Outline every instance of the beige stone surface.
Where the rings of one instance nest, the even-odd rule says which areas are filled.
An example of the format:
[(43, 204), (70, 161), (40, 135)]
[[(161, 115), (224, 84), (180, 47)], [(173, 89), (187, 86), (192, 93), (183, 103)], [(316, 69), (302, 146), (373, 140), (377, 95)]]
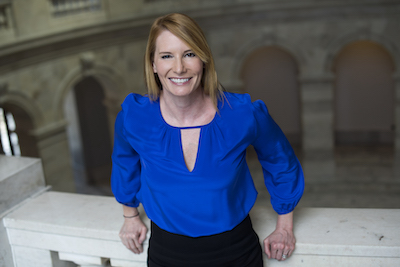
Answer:
[[(111, 258), (117, 261), (146, 262), (146, 252), (137, 256), (124, 248), (118, 237), (118, 232), (123, 222), (121, 207), (112, 197), (91, 196), (54, 192), (48, 192), (30, 201), (23, 206), (6, 217), (5, 224), (8, 230), (11, 244), (18, 247), (26, 246), (43, 251), (50, 250), (64, 253), (70, 258), (88, 257), (94, 261), (96, 257)], [(297, 241), (296, 248), (293, 255), (288, 261), (293, 266), (335, 266), (331, 264), (348, 264), (356, 266), (376, 266), (376, 264), (398, 264), (400, 260), (400, 239), (398, 225), (400, 218), (400, 209), (350, 209), (328, 208), (298, 208), (295, 212), (295, 233)], [(269, 207), (257, 206), (250, 212), (254, 228), (262, 241), (274, 230), (277, 214)], [(265, 260), (268, 266), (277, 266), (278, 262), (274, 260)], [(146, 225), (150, 223), (141, 207), (141, 215)], [(144, 244), (145, 252), (148, 246), (147, 239)]]
[[(61, 190), (68, 191), (75, 190), (66, 180), (72, 181), (72, 171), (69, 163), (71, 154), (66, 145), (70, 141), (63, 129), (57, 132), (51, 130), (55, 125), (68, 124), (63, 110), (66, 102), (66, 95), (85, 77), (92, 76), (100, 83), (106, 94), (107, 116), (112, 137), (114, 119), (125, 96), (131, 92), (146, 93), (143, 78), (143, 58), (149, 27), (155, 17), (171, 12), (181, 12), (189, 14), (201, 25), (209, 41), (216, 63), (219, 78), (229, 91), (247, 92), (240, 75), (244, 63), (249, 55), (261, 47), (276, 46), (288, 52), (298, 64), (300, 96), (300, 111), (304, 170), (309, 182), (334, 182), (336, 160), (334, 154), (334, 124), (335, 112), (341, 112), (334, 109), (335, 93), (335, 75), (333, 68), (336, 56), (349, 43), (359, 40), (370, 40), (382, 46), (391, 56), (395, 66), (400, 66), (400, 25), (399, 21), (400, 5), (397, 1), (318, 1), (314, 0), (300, 1), (288, 0), (276, 2), (267, 0), (231, 1), (220, 0), (190, 1), (151, 1), (103, 0), (100, 10), (84, 13), (79, 12), (63, 17), (54, 17), (50, 1), (38, 0), (33, 4), (19, 0), (11, 2), (15, 21), (11, 28), (15, 33), (14, 39), (0, 37), (0, 86), (0, 105), (13, 104), (25, 110), (33, 121), (34, 127), (33, 133), (37, 139), (47, 181)], [(399, 166), (399, 126), (398, 75), (394, 74), (396, 82), (396, 99), (394, 128), (396, 132), (396, 166)], [(400, 172), (397, 167), (395, 175), (399, 177)], [(43, 145), (53, 141), (51, 146)], [(267, 90), (261, 86), (259, 90)]]

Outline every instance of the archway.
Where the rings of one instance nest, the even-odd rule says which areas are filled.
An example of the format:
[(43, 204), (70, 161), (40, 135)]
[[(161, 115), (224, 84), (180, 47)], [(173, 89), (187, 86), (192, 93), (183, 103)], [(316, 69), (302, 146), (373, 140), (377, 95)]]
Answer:
[(374, 42), (365, 40), (353, 42), (344, 47), (337, 56), (333, 66), (333, 70), (336, 75), (335, 92), (335, 145), (393, 145), (394, 141), (394, 82), (393, 78), (394, 64), (391, 56), (384, 47)]
[(31, 133), (34, 128), (34, 124), (32, 119), (26, 111), (17, 105), (9, 103), (3, 103), (0, 107), (0, 133), (1, 137), (0, 148), (0, 153), (8, 155), (31, 157), (39, 157), (39, 154), (35, 137)]
[(259, 48), (252, 52), (245, 60), (242, 66), (241, 75), (244, 85), (244, 91), (250, 94), (253, 100), (260, 99), (265, 102), (271, 115), (283, 131), (294, 148), (301, 148), (300, 101), (298, 83), (298, 67), (296, 62), (292, 55), (279, 47), (275, 46), (268, 46)]
[(335, 136), (335, 152), (336, 174), (338, 180), (367, 183), (380, 181), (382, 179), (392, 179), (394, 152), (394, 127), (395, 95), (393, 75), (395, 67), (392, 57), (383, 46), (373, 41), (365, 40), (351, 42), (340, 51), (334, 61), (333, 70), (336, 74), (335, 89), (335, 118), (334, 122)]
[(103, 88), (95, 78), (90, 76), (84, 78), (76, 84), (67, 97), (65, 103), (65, 115), (69, 123), (68, 130), (68, 136), (71, 153), (75, 179), (77, 187), (84, 184), (97, 185), (104, 185), (108, 186), (111, 173), (111, 137), (107, 110), (104, 104), (105, 96)]

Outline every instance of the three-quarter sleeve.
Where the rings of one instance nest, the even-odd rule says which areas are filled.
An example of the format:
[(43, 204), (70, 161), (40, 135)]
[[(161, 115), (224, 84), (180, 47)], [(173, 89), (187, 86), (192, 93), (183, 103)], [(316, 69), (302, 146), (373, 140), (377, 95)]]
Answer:
[(304, 190), (304, 178), (301, 166), (291, 146), (282, 131), (269, 114), (268, 110), (264, 102), (258, 100), (253, 103), (253, 111), (256, 121), (256, 138), (252, 144), (254, 147), (263, 170), (265, 184), (271, 196), (271, 203), (275, 211), (279, 214), (287, 214), (293, 210), (301, 198)]
[(127, 140), (124, 133), (124, 111), (122, 110), (118, 115), (115, 123), (114, 144), (112, 159), (111, 187), (117, 201), (124, 205), (132, 207), (138, 207), (140, 202), (137, 198), (137, 194), (140, 189), (141, 184), (140, 180), (141, 170), (140, 159), (139, 154), (135, 151)]

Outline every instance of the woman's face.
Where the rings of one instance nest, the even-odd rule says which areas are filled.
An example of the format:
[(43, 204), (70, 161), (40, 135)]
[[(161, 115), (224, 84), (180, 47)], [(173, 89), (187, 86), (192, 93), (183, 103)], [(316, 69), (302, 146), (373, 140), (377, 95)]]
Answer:
[(153, 65), (153, 69), (154, 73), (157, 73), (163, 88), (163, 94), (170, 94), (174, 96), (187, 96), (194, 92), (201, 87), (201, 81), (203, 73), (203, 62), (198, 58), (187, 44), (167, 30), (165, 30), (157, 37)]

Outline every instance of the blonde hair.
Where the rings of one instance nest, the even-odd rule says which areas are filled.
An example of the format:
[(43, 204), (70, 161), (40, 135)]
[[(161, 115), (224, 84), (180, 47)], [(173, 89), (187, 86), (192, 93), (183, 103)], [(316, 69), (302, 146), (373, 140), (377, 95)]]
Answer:
[(204, 69), (201, 84), (203, 87), (204, 93), (210, 97), (213, 101), (214, 107), (218, 110), (217, 104), (219, 99), (223, 100), (223, 87), (218, 81), (214, 62), (211, 51), (209, 47), (204, 34), (200, 27), (193, 19), (186, 15), (177, 13), (173, 13), (157, 18), (151, 27), (148, 40), (145, 54), (144, 67), (145, 81), (150, 99), (154, 101), (159, 98), (162, 86), (157, 74), (153, 72), (153, 67), (154, 55), (156, 47), (156, 40), (162, 31), (167, 30), (185, 42), (201, 60), (204, 64)]

